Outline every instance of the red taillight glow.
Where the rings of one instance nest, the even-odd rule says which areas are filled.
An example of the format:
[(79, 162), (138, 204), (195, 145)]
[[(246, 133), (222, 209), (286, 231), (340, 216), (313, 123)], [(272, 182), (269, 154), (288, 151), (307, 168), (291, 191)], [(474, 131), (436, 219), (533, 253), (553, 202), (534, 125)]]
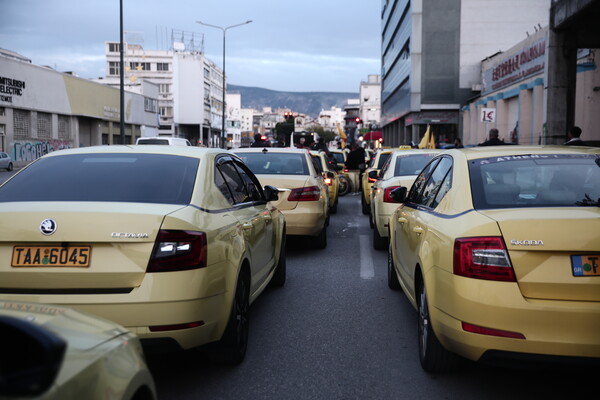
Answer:
[(510, 338), (519, 339), (526, 339), (524, 335), (520, 333), (516, 332), (508, 331), (501, 330), (478, 326), (464, 322), (462, 322), (462, 327), (465, 331), (478, 334)]
[(390, 203), (395, 203), (395, 202), (391, 197), (390, 195), (391, 191), (401, 186), (391, 186), (389, 187), (384, 189), (384, 191), (383, 202)]
[(330, 178), (325, 178), (324, 181), (328, 186), (331, 186), (333, 184), (333, 180)]
[(369, 183), (373, 183), (377, 181), (377, 179), (371, 178), (369, 177), (367, 178)]
[(204, 232), (170, 230), (161, 230), (159, 233), (155, 243), (152, 255), (147, 268), (147, 272), (169, 272), (196, 269), (205, 267), (207, 258), (206, 249), (207, 248), (206, 235)]
[(343, 171), (345, 172), (349, 172), (349, 169), (345, 167)]
[(319, 187), (315, 186), (308, 187), (298, 188), (292, 189), (287, 201), (318, 201), (320, 198), (320, 191)]
[(454, 258), (453, 268), (454, 274), (471, 278), (490, 280), (515, 282), (516, 279), (512, 265), (508, 257), (506, 247), (501, 237), (475, 237), (473, 238), (461, 238), (455, 240), (454, 249)]
[(198, 327), (204, 325), (204, 321), (198, 321), (194, 322), (180, 324), (164, 325), (154, 326), (150, 326), (149, 329), (152, 332), (157, 332), (177, 330), (193, 328)]

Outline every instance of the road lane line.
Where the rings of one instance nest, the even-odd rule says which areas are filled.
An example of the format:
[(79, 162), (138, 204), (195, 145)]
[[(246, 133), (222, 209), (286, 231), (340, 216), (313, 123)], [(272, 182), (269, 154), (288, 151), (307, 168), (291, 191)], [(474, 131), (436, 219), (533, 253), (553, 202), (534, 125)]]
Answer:
[(372, 279), (374, 276), (374, 272), (373, 259), (371, 251), (371, 244), (368, 235), (360, 235), (359, 239), (360, 241), (360, 262), (361, 266), (360, 273), (360, 277), (363, 279)]

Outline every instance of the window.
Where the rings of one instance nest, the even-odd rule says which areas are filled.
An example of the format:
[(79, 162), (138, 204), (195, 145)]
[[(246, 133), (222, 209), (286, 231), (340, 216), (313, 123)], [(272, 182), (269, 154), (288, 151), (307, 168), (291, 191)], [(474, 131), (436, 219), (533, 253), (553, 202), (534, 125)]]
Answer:
[(133, 71), (150, 71), (150, 63), (148, 62), (130, 62), (130, 69)]
[(158, 111), (158, 102), (156, 99), (148, 98), (150, 97), (145, 97), (144, 99), (145, 111), (150, 112), (157, 113)]
[(70, 139), (70, 121), (68, 116), (59, 115), (58, 118), (58, 135), (59, 139), (68, 140)]
[(242, 203), (246, 202), (250, 200), (250, 196), (247, 191), (243, 179), (237, 171), (235, 167), (232, 162), (226, 162), (219, 165), (218, 168), (222, 175), (228, 187), (231, 192), (235, 204)]
[(156, 64), (157, 68), (157, 71), (169, 71), (169, 64), (167, 63), (158, 63)]
[(429, 161), (433, 158), (434, 154), (414, 154), (416, 155), (402, 156), (398, 156), (396, 162), (394, 172), (394, 176), (404, 176), (417, 175)]
[(309, 175), (309, 171), (304, 154), (284, 153), (277, 153), (270, 151), (264, 155), (262, 152), (258, 153), (242, 153), (236, 154), (241, 158), (254, 174), (277, 174), (300, 175)]
[(235, 162), (235, 165), (246, 186), (246, 188), (249, 194), (249, 201), (259, 201), (263, 200), (262, 189), (260, 184), (256, 178), (251, 172), (247, 171), (246, 167), (239, 162)]
[(52, 139), (52, 118), (51, 114), (47, 113), (37, 112), (37, 137), (41, 139)]
[(421, 194), (420, 199), (417, 203), (427, 207), (434, 208), (433, 204), (436, 196), (443, 182), (446, 175), (452, 166), (452, 162), (450, 158), (444, 156), (432, 172)]
[(435, 167), (439, 161), (439, 159), (435, 159), (435, 160), (427, 165), (417, 177), (414, 182), (408, 194), (407, 198), (407, 202), (415, 203), (420, 204), (421, 194), (432, 171)]
[(30, 116), (30, 112), (24, 110), (14, 109), (13, 112), (14, 134), (14, 139), (27, 139), (31, 137)]
[(120, 52), (120, 43), (109, 43), (109, 52), (113, 53)]
[(177, 204), (185, 205), (189, 204), (194, 186), (199, 160), (194, 158), (155, 154), (75, 154), (41, 159), (19, 173), (19, 178), (6, 183), (0, 195), (0, 202), (17, 201), (84, 201)]
[(109, 62), (109, 75), (115, 76), (119, 76), (120, 74), (120, 62)]
[(224, 196), (230, 204), (234, 204), (235, 201), (233, 195), (230, 190), (229, 187), (225, 181), (223, 174), (219, 168), (216, 168), (214, 173), (215, 177), (215, 184), (219, 190)]
[(0, 116), (4, 116), (5, 114), (5, 109), (4, 107), (0, 107)]
[(170, 84), (160, 84), (159, 87), (159, 93), (164, 94), (168, 94), (170, 91)]

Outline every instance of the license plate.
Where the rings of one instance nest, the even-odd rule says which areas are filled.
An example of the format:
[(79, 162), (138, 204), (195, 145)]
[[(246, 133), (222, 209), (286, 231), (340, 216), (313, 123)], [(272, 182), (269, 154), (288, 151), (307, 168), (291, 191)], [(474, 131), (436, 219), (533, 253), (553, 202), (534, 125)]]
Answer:
[(600, 276), (600, 255), (576, 255), (571, 256), (573, 276)]
[(91, 252), (91, 246), (73, 246), (69, 247), (55, 246), (15, 246), (13, 249), (11, 267), (89, 267)]

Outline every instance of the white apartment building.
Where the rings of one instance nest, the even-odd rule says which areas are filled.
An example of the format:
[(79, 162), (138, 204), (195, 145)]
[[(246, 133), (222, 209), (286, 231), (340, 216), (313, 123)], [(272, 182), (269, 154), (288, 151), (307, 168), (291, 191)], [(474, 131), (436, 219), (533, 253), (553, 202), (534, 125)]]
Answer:
[(381, 119), (381, 75), (368, 75), (367, 81), (361, 82), (359, 90), (360, 102), (360, 116), (364, 127), (372, 129), (379, 127)]
[(345, 126), (344, 118), (346, 114), (344, 110), (339, 107), (332, 106), (330, 110), (321, 110), (318, 117), (317, 122), (322, 127), (327, 130), (337, 131), (337, 126)]
[[(125, 51), (124, 56), (125, 70), (124, 74), (126, 90), (141, 92), (141, 81), (149, 81), (159, 86), (159, 135), (183, 137), (195, 144), (216, 147), (220, 145), (219, 140), (222, 128), (223, 102), (223, 71), (204, 56), (202, 52), (192, 48), (187, 48), (183, 43), (173, 42), (173, 50), (145, 50), (142, 45), (125, 43)], [(114, 86), (120, 85), (120, 44), (116, 42), (105, 42), (106, 78), (95, 80), (107, 85)]]
[(228, 144), (227, 147), (232, 148), (237, 148), (241, 147), (241, 131), (242, 133), (241, 124), (241, 95), (238, 91), (234, 93), (226, 93), (226, 132)]

